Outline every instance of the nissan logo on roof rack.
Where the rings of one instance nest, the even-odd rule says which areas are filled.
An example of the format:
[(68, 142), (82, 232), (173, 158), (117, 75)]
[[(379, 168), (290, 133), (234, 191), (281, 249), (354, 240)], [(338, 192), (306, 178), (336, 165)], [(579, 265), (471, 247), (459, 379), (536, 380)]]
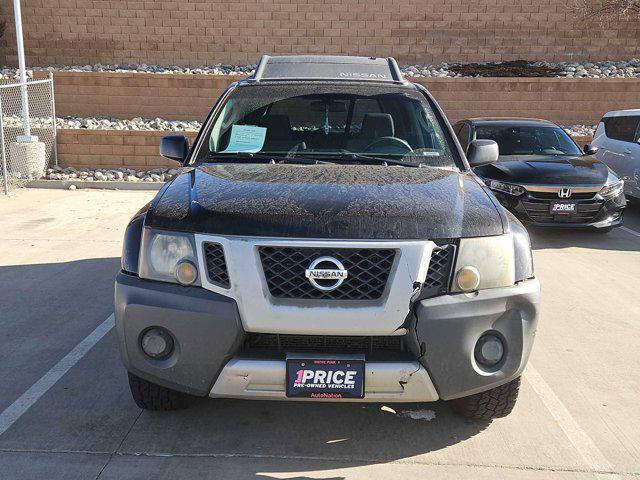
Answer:
[(388, 77), (387, 75), (379, 73), (352, 72), (339, 72), (339, 76), (341, 77), (358, 78), (372, 78), (387, 79)]

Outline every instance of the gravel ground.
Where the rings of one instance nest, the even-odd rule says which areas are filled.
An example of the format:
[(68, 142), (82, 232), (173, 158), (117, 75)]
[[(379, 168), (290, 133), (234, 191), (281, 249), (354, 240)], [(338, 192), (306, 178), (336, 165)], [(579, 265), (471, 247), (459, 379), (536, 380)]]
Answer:
[[(528, 62), (523, 60), (508, 62), (474, 63), (470, 64), (442, 63), (433, 65), (423, 64), (402, 66), (401, 69), (406, 77), (442, 77), (507, 76), (526, 77), (530, 76), (605, 78), (623, 78), (640, 77), (640, 60), (634, 58), (627, 61), (581, 62)], [(28, 71), (28, 75), (32, 75), (33, 70), (44, 71), (124, 72), (224, 75), (237, 74), (251, 74), (255, 68), (255, 64), (241, 65), (222, 65), (189, 67), (139, 64), (107, 65), (96, 64), (95, 65), (52, 67), (39, 67)], [(0, 70), (0, 79), (18, 79), (16, 68), (5, 67)]]

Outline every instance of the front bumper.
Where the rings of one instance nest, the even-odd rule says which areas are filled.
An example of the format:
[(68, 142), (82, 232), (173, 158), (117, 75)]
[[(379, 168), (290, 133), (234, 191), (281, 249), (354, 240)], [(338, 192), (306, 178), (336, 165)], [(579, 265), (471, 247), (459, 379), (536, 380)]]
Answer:
[[(115, 318), (121, 356), (126, 370), (150, 381), (173, 389), (200, 396), (207, 395), (222, 368), (238, 349), (243, 341), (244, 334), (235, 301), (221, 295), (196, 287), (185, 287), (173, 284), (144, 280), (136, 276), (119, 273), (116, 278), (115, 289)], [(153, 325), (166, 328), (174, 338), (175, 346), (173, 353), (166, 359), (156, 360), (145, 355), (140, 345), (140, 335)]]
[[(500, 203), (517, 217), (523, 224), (544, 227), (575, 228), (606, 228), (620, 226), (623, 222), (623, 211), (626, 206), (626, 202), (624, 194), (619, 195), (605, 200), (596, 195), (592, 198), (575, 200), (577, 204), (577, 213), (573, 215), (550, 215), (550, 208), (551, 198), (539, 198), (528, 192), (521, 196), (514, 196), (498, 192), (493, 192)], [(564, 200), (558, 198), (554, 200)]]
[[(490, 389), (513, 380), (522, 373), (530, 355), (537, 327), (540, 287), (538, 279), (530, 279), (512, 287), (489, 289), (474, 293), (442, 296), (422, 301), (417, 307), (416, 334), (424, 354), (420, 360), (429, 373), (441, 398), (447, 400), (470, 395)], [(486, 333), (490, 333), (502, 339), (505, 347), (505, 355), (497, 365), (486, 369), (475, 360), (474, 351), (477, 340)]]
[[(246, 358), (240, 354), (245, 334), (235, 300), (197, 287), (187, 287), (144, 280), (121, 273), (116, 278), (115, 302), (116, 324), (122, 360), (127, 370), (154, 383), (199, 396), (257, 399), (285, 399), (285, 363), (283, 358)], [(512, 287), (487, 290), (471, 295), (464, 294), (448, 295), (421, 301), (415, 308), (415, 322), (404, 337), (414, 355), (412, 359), (377, 361), (367, 358), (365, 388), (364, 402), (417, 402), (456, 398), (486, 390), (507, 382), (521, 374), (529, 356), (535, 332), (538, 308), (539, 284), (534, 278)], [(493, 369), (487, 371), (476, 364), (473, 353), (476, 342), (486, 331), (501, 335), (506, 347), (505, 359)], [(174, 338), (175, 349), (169, 358), (159, 361), (145, 356), (140, 345), (140, 335), (151, 326), (165, 327)]]

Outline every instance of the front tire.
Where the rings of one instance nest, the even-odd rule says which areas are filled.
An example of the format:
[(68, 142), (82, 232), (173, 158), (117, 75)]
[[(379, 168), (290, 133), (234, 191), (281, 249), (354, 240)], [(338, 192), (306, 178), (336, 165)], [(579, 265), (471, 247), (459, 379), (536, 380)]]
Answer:
[(143, 379), (131, 373), (128, 373), (129, 385), (134, 400), (138, 407), (148, 410), (155, 411), (168, 411), (188, 408), (190, 402), (191, 396), (187, 394), (158, 385)]
[(518, 395), (520, 384), (520, 376), (510, 382), (487, 391), (449, 401), (451, 408), (458, 414), (467, 418), (478, 420), (489, 420), (506, 416), (511, 413), (515, 405)]

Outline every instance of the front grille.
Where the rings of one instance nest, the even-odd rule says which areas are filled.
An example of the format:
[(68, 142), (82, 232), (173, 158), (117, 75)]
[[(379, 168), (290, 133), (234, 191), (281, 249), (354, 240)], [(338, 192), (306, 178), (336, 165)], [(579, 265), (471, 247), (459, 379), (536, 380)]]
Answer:
[(447, 245), (443, 247), (437, 247), (433, 250), (426, 278), (423, 289), (428, 289), (435, 294), (442, 294), (447, 293), (455, 249), (454, 245)]
[(343, 336), (272, 334), (259, 333), (248, 333), (244, 342), (243, 353), (255, 352), (288, 353), (302, 353), (306, 352), (321, 353), (362, 353), (405, 352), (403, 336)]
[(577, 203), (577, 210), (575, 214), (567, 215), (552, 215), (550, 212), (550, 201), (528, 199), (530, 200), (522, 200), (521, 204), (532, 221), (542, 223), (574, 223), (579, 224), (591, 222), (599, 212), (604, 202), (603, 200), (595, 200), (581, 201)]
[(591, 199), (595, 196), (597, 192), (584, 192), (572, 193), (570, 197), (566, 198), (560, 198), (557, 192), (534, 192), (532, 191), (528, 193), (532, 197), (537, 199), (562, 200), (580, 200)]
[(210, 282), (224, 288), (229, 288), (230, 285), (228, 272), (223, 247), (219, 243), (209, 242), (205, 242), (203, 245), (208, 277)]
[[(385, 290), (395, 256), (395, 249), (370, 249), (283, 247), (258, 247), (263, 269), (269, 290), (273, 297), (288, 299), (357, 300), (375, 300), (381, 298)], [(330, 256), (340, 261), (348, 272), (348, 276), (339, 287), (331, 291), (323, 291), (314, 287), (305, 276), (305, 272), (313, 260), (323, 256)]]

